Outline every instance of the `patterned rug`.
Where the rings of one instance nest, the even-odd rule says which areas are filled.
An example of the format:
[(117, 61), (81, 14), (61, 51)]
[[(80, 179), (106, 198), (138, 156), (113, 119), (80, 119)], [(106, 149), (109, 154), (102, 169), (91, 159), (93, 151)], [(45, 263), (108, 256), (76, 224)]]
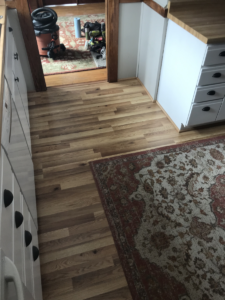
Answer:
[[(41, 61), (43, 69), (44, 75), (49, 75), (58, 74), (88, 70), (97, 69), (96, 65), (90, 51), (84, 51), (85, 39), (84, 33), (82, 33), (82, 38), (75, 38), (74, 17), (59, 17), (57, 23), (60, 28), (60, 43), (63, 43), (66, 47), (66, 52), (61, 54), (56, 60), (51, 59), (46, 57), (41, 57)], [(93, 22), (97, 21), (100, 23), (105, 21), (105, 14), (94, 14), (92, 15), (87, 15), (75, 16), (80, 18), (81, 22), (81, 29), (86, 22)]]
[(210, 139), (173, 146), (91, 162), (91, 167), (102, 201), (132, 295), (135, 300), (224, 300), (225, 296), (225, 137)]

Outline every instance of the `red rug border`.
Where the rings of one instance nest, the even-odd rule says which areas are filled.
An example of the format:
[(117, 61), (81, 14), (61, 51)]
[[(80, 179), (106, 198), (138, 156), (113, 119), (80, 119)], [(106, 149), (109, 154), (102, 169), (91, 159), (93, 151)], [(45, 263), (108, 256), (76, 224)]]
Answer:
[(109, 220), (109, 215), (106, 208), (105, 201), (102, 199), (106, 199), (105, 198), (100, 189), (100, 188), (97, 177), (95, 173), (94, 165), (100, 162), (104, 162), (110, 160), (118, 158), (129, 157), (135, 155), (144, 154), (148, 152), (153, 152), (166, 150), (170, 148), (171, 149), (172, 147), (172, 149), (186, 145), (195, 144), (197, 145), (199, 142), (203, 142), (212, 141), (225, 138), (225, 134), (219, 136), (192, 141), (181, 143), (174, 145), (165, 146), (161, 147), (157, 147), (153, 149), (145, 150), (142, 151), (125, 154), (110, 157), (92, 161), (89, 161), (89, 163), (98, 191), (104, 210), (107, 219), (111, 232), (117, 251), (124, 273), (130, 292), (133, 299), (134, 300), (138, 300), (138, 296), (134, 287), (132, 280), (130, 280), (129, 275), (128, 273), (127, 275), (126, 263), (123, 263), (126, 261), (123, 256), (123, 254), (120, 250), (120, 246), (118, 242), (117, 243), (116, 235), (114, 229)]

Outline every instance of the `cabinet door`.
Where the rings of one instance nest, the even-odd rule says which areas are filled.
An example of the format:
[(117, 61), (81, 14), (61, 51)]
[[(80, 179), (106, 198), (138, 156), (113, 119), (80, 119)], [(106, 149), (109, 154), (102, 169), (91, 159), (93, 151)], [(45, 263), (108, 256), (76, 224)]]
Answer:
[(15, 103), (15, 104), (19, 117), (24, 133), (31, 156), (32, 156), (31, 147), (30, 131), (29, 122), (29, 117), (27, 117), (26, 112), (25, 114), (26, 109), (22, 101), (18, 87), (16, 80), (16, 77), (14, 77), (14, 80), (12, 88), (12, 97)]
[(12, 119), (11, 132), (11, 136), (8, 153), (9, 158), (12, 165), (13, 170), (17, 179), (26, 202), (28, 206), (34, 220), (37, 226), (37, 217), (36, 204), (35, 191), (34, 174), (34, 170), (32, 160), (30, 154), (21, 124), (18, 115), (15, 105), (13, 101), (11, 101), (12, 107)]
[(13, 236), (14, 240), (13, 246), (14, 245), (13, 249), (14, 255), (13, 254), (14, 259), (13, 260), (16, 267), (20, 275), (21, 280), (24, 282), (23, 260), (23, 254), (22, 249), (23, 243), (22, 245), (23, 238), (23, 234), (24, 230), (23, 225), (23, 216), (21, 200), (21, 196), (20, 188), (15, 177), (14, 178), (14, 193), (13, 191), (14, 197), (14, 203), (13, 230), (14, 232)]
[(38, 239), (37, 230), (31, 216), (30, 217), (30, 221), (32, 237), (33, 237), (32, 243), (33, 259), (33, 267), (34, 285), (34, 295), (35, 299), (40, 300), (42, 300), (42, 286), (41, 282), (40, 263), (39, 254)]
[(1, 200), (0, 198), (1, 204), (1, 208), (0, 228), (1, 226), (0, 235), (0, 247), (7, 255), (13, 261), (13, 199), (14, 201), (13, 192), (13, 176), (10, 164), (5, 153), (3, 149), (1, 149)]
[[(22, 201), (23, 211), (24, 221), (24, 225), (23, 244), (24, 260), (25, 280), (25, 284), (30, 293), (33, 295), (33, 271), (32, 266), (33, 268), (32, 261), (32, 237), (30, 225), (29, 220), (29, 212), (26, 204), (25, 201)], [(29, 235), (30, 233), (30, 237)]]
[(218, 121), (221, 120), (225, 120), (225, 99), (224, 99), (219, 112), (216, 120)]
[(14, 59), (15, 66), (15, 70), (13, 70), (16, 80), (16, 84), (17, 84), (22, 101), (24, 108), (26, 116), (27, 116), (28, 124), (30, 124), (29, 119), (28, 103), (27, 90), (26, 82), (24, 76), (19, 55), (14, 41), (14, 55), (15, 61)]

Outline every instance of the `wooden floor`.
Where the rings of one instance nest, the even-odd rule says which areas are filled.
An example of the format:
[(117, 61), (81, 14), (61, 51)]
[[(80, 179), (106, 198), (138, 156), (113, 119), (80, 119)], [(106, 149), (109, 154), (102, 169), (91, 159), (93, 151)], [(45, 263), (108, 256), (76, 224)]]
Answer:
[(44, 300), (50, 299), (59, 300), (112, 300), (131, 299), (131, 297), (97, 190), (90, 169), (88, 161), (105, 157), (198, 139), (225, 134), (225, 125), (191, 131), (179, 134), (174, 128), (157, 105), (151, 101), (142, 86), (136, 79), (115, 83), (100, 83), (65, 86), (49, 88), (46, 92), (29, 94), (29, 101), (33, 156), (35, 168), (39, 229), (40, 255)]
[[(52, 75), (45, 76), (45, 79), (47, 87), (62, 85), (66, 85), (80, 83), (100, 81), (105, 81), (107, 78), (107, 74), (106, 69), (97, 69), (95, 70), (78, 72)], [(75, 16), (93, 14), (98, 14), (105, 13), (105, 3), (93, 3), (89, 4), (74, 6), (57, 6), (53, 8), (56, 12), (58, 16)]]

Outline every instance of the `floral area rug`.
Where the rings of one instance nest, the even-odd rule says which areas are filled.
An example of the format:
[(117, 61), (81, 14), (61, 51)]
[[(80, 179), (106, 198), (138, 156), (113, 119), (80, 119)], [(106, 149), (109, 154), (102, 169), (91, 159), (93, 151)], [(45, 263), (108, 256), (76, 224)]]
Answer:
[(60, 43), (64, 44), (66, 48), (66, 52), (62, 53), (58, 56), (56, 60), (51, 59), (47, 57), (41, 57), (41, 61), (43, 69), (44, 75), (50, 75), (64, 73), (74, 72), (86, 70), (97, 69), (96, 65), (90, 51), (85, 51), (84, 48), (86, 39), (85, 38), (84, 33), (82, 33), (83, 38), (76, 38), (75, 35), (74, 21), (74, 17), (80, 17), (81, 27), (82, 29), (86, 22), (93, 22), (97, 21), (100, 23), (105, 21), (105, 14), (94, 14), (92, 15), (85, 15), (69, 17), (59, 17), (57, 23), (60, 28)]
[(225, 300), (225, 137), (221, 137), (202, 141), (173, 146), (91, 162), (91, 167), (102, 201), (132, 295), (134, 300), (191, 300)]

